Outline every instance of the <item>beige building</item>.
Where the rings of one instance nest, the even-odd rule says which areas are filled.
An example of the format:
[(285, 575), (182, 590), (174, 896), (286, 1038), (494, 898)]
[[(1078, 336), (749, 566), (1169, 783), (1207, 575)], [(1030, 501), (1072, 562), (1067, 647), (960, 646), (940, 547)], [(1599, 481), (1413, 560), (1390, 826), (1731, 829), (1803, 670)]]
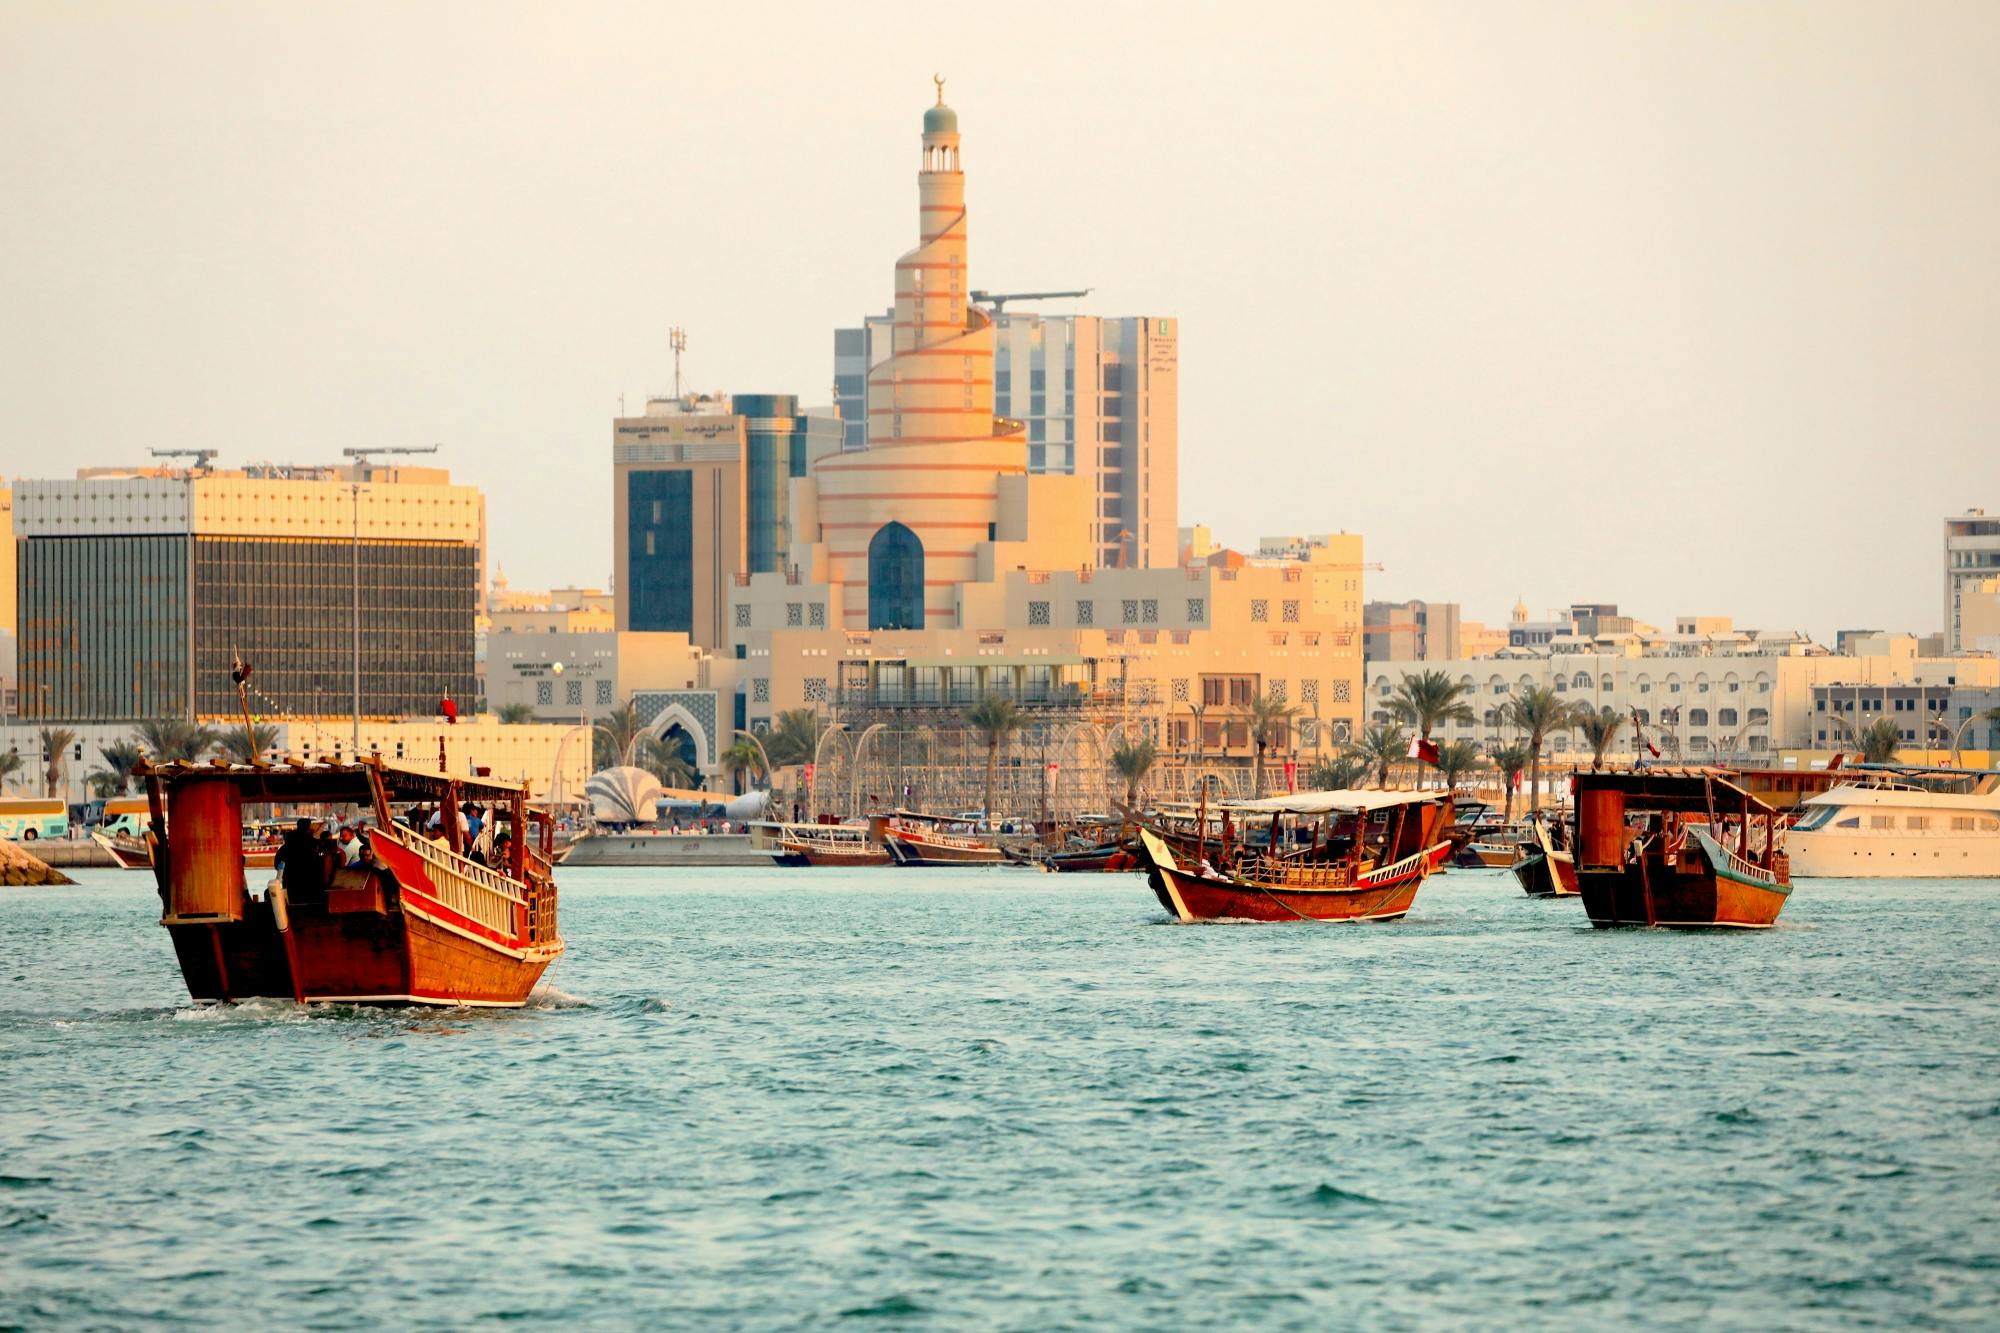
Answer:
[(353, 711), (356, 603), (359, 598), (361, 714), (367, 718), (432, 713), (445, 693), (468, 703), (476, 698), (476, 624), (484, 586), (485, 513), (482, 493), (435, 468), (260, 465), (241, 469), (88, 469), (69, 480), (17, 480), (13, 494), (19, 594), (21, 716), (70, 722), (166, 717), (228, 717), (239, 710), (230, 670), (237, 656), (253, 665), (256, 706), (271, 715), (320, 716)]
[(669, 742), (696, 773), (713, 776), (734, 738), (735, 721), (729, 710), (738, 663), (714, 659), (685, 634), (618, 632), (527, 632), (490, 638), (487, 665), (488, 706), (493, 714), (513, 705), (525, 706), (537, 722), (582, 727), (630, 703), (639, 722), (659, 739)]
[(828, 411), (801, 410), (795, 398), (779, 395), (691, 396), (651, 400), (644, 415), (613, 420), (614, 627), (621, 631), (682, 633), (711, 650), (726, 642), (725, 610), (730, 583), (740, 573), (778, 570), (793, 539), (792, 483), (840, 446), (839, 421)]
[(1983, 509), (1969, 509), (1962, 515), (1944, 520), (1944, 640), (1947, 653), (1978, 651), (2000, 652), (2000, 518), (1989, 518)]
[[(1635, 757), (1637, 744), (1629, 721), (1635, 715), (1666, 757), (1695, 762), (1777, 762), (1778, 753), (1826, 748), (1820, 733), (1832, 725), (1814, 715), (1814, 691), (1832, 685), (1923, 687), (1945, 699), (1952, 688), (2000, 683), (2000, 660), (1988, 658), (1923, 658), (1912, 637), (1879, 635), (1857, 638), (1853, 655), (1831, 654), (1795, 634), (1737, 631), (1723, 618), (1704, 618), (1704, 632), (1607, 642), (1568, 635), (1543, 650), (1512, 650), (1498, 657), (1447, 662), (1403, 661), (1368, 664), (1367, 721), (1391, 721), (1388, 702), (1403, 675), (1441, 669), (1471, 688), (1472, 722), (1449, 724), (1438, 733), (1439, 740), (1471, 740), (1486, 752), (1520, 738), (1502, 715), (1508, 699), (1530, 687), (1543, 686), (1596, 709), (1610, 708), (1628, 721), (1612, 753), (1623, 761)], [(1551, 737), (1548, 757), (1562, 759), (1590, 753), (1574, 733)]]
[(1368, 661), (1445, 661), (1473, 655), (1463, 647), (1459, 604), (1413, 600), (1400, 603), (1373, 601), (1365, 606), (1365, 653)]

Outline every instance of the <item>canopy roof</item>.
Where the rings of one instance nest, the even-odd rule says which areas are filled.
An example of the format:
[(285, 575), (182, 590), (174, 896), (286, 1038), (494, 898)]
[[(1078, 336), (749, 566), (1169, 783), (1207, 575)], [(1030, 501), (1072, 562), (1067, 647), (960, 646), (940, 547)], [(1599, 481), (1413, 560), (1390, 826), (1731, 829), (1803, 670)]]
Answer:
[(1286, 813), (1309, 815), (1339, 812), (1369, 812), (1409, 805), (1435, 803), (1450, 796), (1448, 792), (1404, 790), (1329, 790), (1300, 792), (1249, 801), (1228, 802), (1225, 807), (1232, 811), (1246, 813)]
[(385, 791), (392, 801), (442, 801), (448, 786), (455, 785), (461, 798), (509, 801), (527, 790), (523, 784), (493, 779), (444, 773), (372, 758), (358, 763), (318, 763), (286, 762), (256, 766), (221, 763), (141, 763), (134, 768), (135, 777), (160, 779), (170, 787), (180, 782), (225, 781), (239, 787), (248, 803), (352, 801), (365, 802), (373, 799), (367, 776), (371, 769), (379, 771)]
[(1621, 791), (1628, 809), (1704, 814), (1713, 806), (1717, 814), (1739, 813), (1746, 805), (1753, 813), (1774, 814), (1774, 808), (1733, 780), (1735, 775), (1729, 771), (1710, 768), (1649, 767), (1622, 771), (1578, 771), (1574, 776), (1578, 797), (1589, 791)]

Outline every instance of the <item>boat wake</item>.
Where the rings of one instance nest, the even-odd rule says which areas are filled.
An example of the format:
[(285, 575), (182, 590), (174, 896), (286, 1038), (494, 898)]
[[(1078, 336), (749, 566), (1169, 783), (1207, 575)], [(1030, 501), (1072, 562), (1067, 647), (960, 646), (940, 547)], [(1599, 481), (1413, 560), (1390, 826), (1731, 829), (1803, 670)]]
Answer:
[(590, 1000), (564, 991), (554, 985), (544, 982), (536, 986), (531, 992), (524, 1006), (528, 1009), (541, 1009), (552, 1010), (586, 1008), (595, 1007)]

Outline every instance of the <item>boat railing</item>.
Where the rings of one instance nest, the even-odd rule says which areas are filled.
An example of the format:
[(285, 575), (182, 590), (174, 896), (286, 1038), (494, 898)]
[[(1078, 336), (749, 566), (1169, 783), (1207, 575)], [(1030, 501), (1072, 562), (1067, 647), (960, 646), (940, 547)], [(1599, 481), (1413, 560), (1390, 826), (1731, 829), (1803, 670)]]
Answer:
[(1378, 884), (1399, 879), (1419, 869), (1434, 852), (1435, 848), (1426, 848), (1405, 857), (1400, 860), (1361, 875), (1357, 881), (1364, 885)]
[(438, 901), (446, 908), (512, 939), (518, 937), (522, 928), (521, 917), (528, 905), (520, 886), (507, 877), (456, 854), (414, 832), (405, 829), (377, 830), (376, 836), (387, 836), (428, 865)]
[(551, 864), (534, 851), (528, 851), (524, 871), (528, 880), (526, 899), (527, 941), (531, 944), (547, 944), (558, 939), (558, 890)]
[(1700, 830), (1696, 830), (1704, 847), (1713, 855), (1720, 854), (1732, 872), (1754, 882), (1775, 884), (1779, 882), (1778, 876), (1771, 870), (1729, 848), (1716, 838)]

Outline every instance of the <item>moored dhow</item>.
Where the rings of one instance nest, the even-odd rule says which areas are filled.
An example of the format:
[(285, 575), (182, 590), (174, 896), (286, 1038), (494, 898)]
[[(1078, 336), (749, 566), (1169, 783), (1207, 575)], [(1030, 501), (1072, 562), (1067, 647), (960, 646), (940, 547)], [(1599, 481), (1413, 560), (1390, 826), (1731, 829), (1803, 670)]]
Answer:
[(871, 838), (866, 827), (848, 825), (785, 824), (775, 835), (776, 863), (784, 865), (828, 867), (867, 867), (893, 864), (893, 858), (885, 846)]
[(1527, 896), (1541, 898), (1577, 895), (1579, 888), (1573, 851), (1557, 847), (1552, 829), (1562, 829), (1561, 814), (1537, 811), (1531, 815), (1527, 832), (1511, 871)]
[(1350, 921), (1399, 919), (1409, 912), (1422, 881), (1449, 858), (1452, 803), (1448, 793), (1433, 791), (1326, 791), (1297, 793), (1228, 807), (1247, 827), (1269, 814), (1268, 837), (1261, 848), (1217, 848), (1225, 864), (1219, 869), (1209, 857), (1205, 839), (1194, 857), (1184, 861), (1156, 828), (1142, 826), (1141, 839), (1152, 888), (1164, 908), (1182, 922), (1242, 919), (1265, 921)]
[(947, 831), (952, 820), (905, 811), (898, 811), (871, 821), (871, 835), (879, 840), (897, 864), (908, 866), (992, 865), (1005, 863), (1006, 858), (996, 843), (971, 834)]
[(1718, 770), (1642, 768), (1628, 771), (1582, 772), (1575, 776), (1577, 822), (1576, 871), (1585, 911), (1596, 926), (1767, 928), (1773, 924), (1791, 893), (1789, 864), (1783, 846), (1785, 817)]
[[(190, 995), (201, 1004), (259, 997), (321, 1002), (518, 1007), (564, 946), (557, 925), (557, 892), (550, 864), (552, 829), (545, 812), (530, 808), (524, 786), (406, 768), (374, 756), (357, 763), (262, 765), (140, 765), (149, 800), (153, 865), (163, 913)], [(257, 894), (246, 880), (242, 830), (245, 805), (347, 805), (374, 812), (365, 855), (349, 866), (301, 841), (287, 846), (282, 877)], [(415, 802), (435, 806), (444, 836), (437, 842), (396, 821), (396, 808)], [(472, 799), (485, 806), (488, 818), (479, 838), (493, 864), (484, 864), (466, 842), (460, 811)]]

